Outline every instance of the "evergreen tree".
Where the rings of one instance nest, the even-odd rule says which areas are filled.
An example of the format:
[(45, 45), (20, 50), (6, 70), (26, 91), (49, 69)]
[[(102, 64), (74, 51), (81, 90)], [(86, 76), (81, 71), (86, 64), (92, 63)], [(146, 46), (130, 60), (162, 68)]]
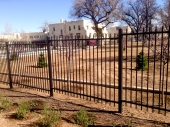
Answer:
[(142, 50), (137, 57), (136, 59), (137, 65), (137, 69), (140, 70), (147, 70), (148, 68), (148, 60), (146, 56), (144, 56), (144, 52)]
[(39, 56), (37, 66), (41, 68), (46, 67), (47, 67), (47, 64), (46, 59), (43, 53), (42, 52)]

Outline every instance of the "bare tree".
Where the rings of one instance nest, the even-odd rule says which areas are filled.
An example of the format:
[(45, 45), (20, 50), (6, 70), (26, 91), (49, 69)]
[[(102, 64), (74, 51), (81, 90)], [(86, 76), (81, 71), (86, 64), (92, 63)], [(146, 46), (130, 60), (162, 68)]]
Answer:
[(42, 24), (42, 26), (38, 27), (43, 31), (41, 32), (45, 32), (49, 31), (49, 23), (46, 19)]
[(170, 25), (170, 0), (165, 0), (164, 6), (163, 7), (160, 11), (159, 13), (161, 18), (161, 25), (165, 27), (166, 30), (168, 30)]
[(156, 18), (156, 14), (157, 14), (159, 10), (159, 6), (157, 5), (156, 0), (142, 0), (143, 5), (145, 10), (145, 20), (144, 24), (145, 22), (144, 26), (146, 27), (146, 31), (150, 30), (149, 29), (149, 27), (153, 27), (154, 25), (153, 20), (158, 20)]
[(13, 30), (12, 25), (11, 25), (8, 23), (5, 24), (4, 34), (12, 34)]
[(121, 0), (74, 0), (72, 9), (70, 11), (71, 18), (72, 17), (79, 19), (84, 18), (90, 19), (93, 23), (94, 25), (94, 29), (96, 32), (98, 38), (100, 34), (99, 25), (99, 24), (103, 24), (102, 29), (106, 27), (110, 24), (115, 22), (118, 21), (119, 17), (120, 15), (121, 17)]
[(24, 35), (25, 31), (22, 29), (21, 28), (20, 34), (23, 41), (26, 41), (26, 37)]
[(150, 26), (151, 27), (152, 27), (154, 23), (153, 24), (153, 20), (156, 20), (156, 14), (158, 13), (159, 9), (158, 4), (157, 6), (156, 0), (132, 0), (134, 1), (130, 1), (127, 3), (127, 7), (124, 10), (124, 15), (122, 19), (124, 21), (131, 27), (133, 33), (134, 32), (140, 31), (144, 28), (145, 28), (147, 32), (148, 31)]

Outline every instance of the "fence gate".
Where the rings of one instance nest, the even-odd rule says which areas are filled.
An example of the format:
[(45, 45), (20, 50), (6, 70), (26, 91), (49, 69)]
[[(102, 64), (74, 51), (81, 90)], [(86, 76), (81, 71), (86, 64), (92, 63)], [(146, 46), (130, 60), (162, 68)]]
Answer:
[(58, 92), (60, 93), (82, 98), (97, 102), (108, 103), (112, 105), (117, 106), (119, 112), (122, 112), (122, 59), (122, 30), (119, 30), (119, 37), (115, 36), (107, 38), (102, 38), (98, 39), (94, 38), (85, 38), (81, 37), (72, 39), (69, 35), (62, 38), (53, 38), (53, 37), (48, 40), (53, 47), (51, 50), (52, 76), (52, 84), (54, 92)]

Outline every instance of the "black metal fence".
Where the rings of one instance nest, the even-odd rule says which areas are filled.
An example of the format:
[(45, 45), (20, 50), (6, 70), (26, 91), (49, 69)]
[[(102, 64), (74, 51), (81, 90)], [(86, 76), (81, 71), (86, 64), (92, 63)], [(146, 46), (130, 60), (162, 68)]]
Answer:
[[(55, 38), (48, 39), (45, 41), (39, 41), (32, 43), (20, 42), (6, 43), (6, 45), (1, 45), (0, 52), (1, 52), (0, 59), (1, 68), (0, 69), (0, 81), (9, 84), (11, 89), (14, 85), (44, 92), (48, 92), (52, 97), (54, 92), (56, 92), (101, 103), (108, 103), (113, 106), (117, 107), (119, 112), (122, 112), (122, 105), (124, 104), (131, 107), (154, 111), (158, 111), (158, 113), (165, 113), (170, 111), (170, 81), (168, 80), (170, 76), (169, 65), (169, 36), (170, 30), (165, 31), (163, 28), (157, 32), (157, 29), (153, 30), (145, 31), (138, 33), (126, 33), (119, 30), (119, 36), (114, 37), (96, 39), (79, 37), (80, 38), (73, 38), (65, 37), (57, 39)], [(145, 54), (141, 58), (142, 62), (146, 57), (145, 65), (140, 68), (136, 61), (141, 51)], [(38, 66), (41, 61), (42, 66)]]

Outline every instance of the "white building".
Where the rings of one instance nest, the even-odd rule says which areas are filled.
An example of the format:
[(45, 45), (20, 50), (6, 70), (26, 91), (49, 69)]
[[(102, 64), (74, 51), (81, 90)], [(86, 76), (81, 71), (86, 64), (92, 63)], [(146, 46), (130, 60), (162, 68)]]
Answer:
[[(96, 33), (93, 28), (93, 24), (90, 22), (92, 21), (86, 20), (71, 21), (67, 21), (62, 19), (61, 18), (60, 23), (53, 24), (49, 24), (49, 37), (55, 38), (59, 38), (59, 37), (67, 35), (75, 37), (82, 37), (83, 35), (83, 38), (87, 37), (91, 37), (96, 36)], [(103, 34), (107, 36), (108, 33), (106, 29), (103, 29)]]
[(128, 26), (116, 26), (108, 28), (108, 32), (110, 36), (111, 34), (113, 37), (115, 33), (117, 35), (120, 28), (124, 31), (122, 32), (125, 33), (127, 29), (127, 33), (130, 33), (131, 32), (131, 28)]
[(0, 35), (0, 40), (9, 41), (16, 41), (21, 40), (21, 37), (19, 33), (14, 33), (12, 34), (6, 34)]
[(28, 33), (22, 33), (22, 40), (26, 41), (30, 41), (41, 40), (45, 40), (48, 35), (48, 32), (30, 32)]

